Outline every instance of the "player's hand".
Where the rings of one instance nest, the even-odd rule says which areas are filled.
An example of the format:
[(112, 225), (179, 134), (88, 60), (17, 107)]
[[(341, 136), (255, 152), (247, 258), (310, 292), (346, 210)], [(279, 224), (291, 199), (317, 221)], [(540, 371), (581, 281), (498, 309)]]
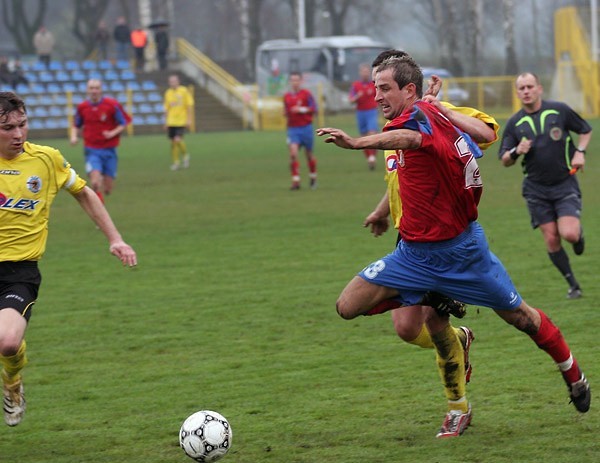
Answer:
[(530, 149), (533, 141), (526, 138), (523, 138), (519, 143), (517, 146), (517, 150), (516, 150), (519, 155), (523, 155), (529, 152)]
[(340, 147), (348, 149), (354, 149), (356, 142), (356, 140), (348, 135), (343, 131), (339, 129), (333, 128), (319, 128), (316, 132), (318, 136), (330, 135), (324, 140), (326, 144), (327, 143), (333, 143)]
[(118, 241), (111, 244), (109, 249), (111, 253), (119, 259), (123, 264), (125, 266), (133, 267), (137, 265), (137, 257), (136, 253), (133, 248), (123, 241)]
[(585, 163), (585, 158), (584, 154), (578, 151), (576, 151), (571, 161), (571, 168), (572, 166), (571, 173), (573, 174), (580, 170), (583, 171), (583, 170)]
[(70, 144), (72, 145), (76, 145), (78, 142), (78, 138), (76, 137), (71, 137), (70, 140)]
[(433, 97), (434, 98), (436, 98), (439, 93), (440, 89), (441, 91), (443, 81), (440, 77), (436, 75), (432, 75), (430, 79), (428, 81), (428, 87), (425, 91), (424, 93), (424, 97), (429, 95)]
[(370, 227), (372, 234), (376, 237), (380, 236), (388, 230), (389, 226), (389, 221), (388, 217), (381, 217), (377, 214), (373, 212), (367, 216), (363, 224), (364, 227)]

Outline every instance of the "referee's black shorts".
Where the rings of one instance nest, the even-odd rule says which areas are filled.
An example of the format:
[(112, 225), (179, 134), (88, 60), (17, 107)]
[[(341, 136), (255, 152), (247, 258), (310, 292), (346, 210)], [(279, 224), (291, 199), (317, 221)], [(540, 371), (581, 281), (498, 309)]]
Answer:
[(0, 262), (0, 310), (10, 308), (17, 310), (28, 322), (30, 318), (33, 306), (36, 301), (41, 281), (41, 275), (39, 271), (37, 261), (21, 261), (19, 262)]

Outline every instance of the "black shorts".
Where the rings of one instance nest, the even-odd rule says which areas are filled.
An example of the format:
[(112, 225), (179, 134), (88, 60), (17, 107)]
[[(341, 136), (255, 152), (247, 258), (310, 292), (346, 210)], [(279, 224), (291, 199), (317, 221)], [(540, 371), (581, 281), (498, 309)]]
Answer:
[(182, 138), (185, 132), (185, 127), (180, 127), (170, 126), (167, 128), (168, 132), (168, 137), (169, 139), (173, 139), (178, 136)]
[(24, 261), (20, 262), (0, 262), (0, 310), (10, 308), (17, 310), (28, 322), (30, 318), (33, 306), (36, 301), (41, 281), (41, 275), (36, 261)]
[(560, 217), (569, 216), (581, 218), (582, 203), (581, 192), (575, 175), (571, 177), (559, 184), (550, 186), (537, 183), (531, 181), (526, 178), (523, 183), (522, 193), (527, 205), (531, 219), (531, 224), (534, 229), (540, 225), (552, 222), (556, 222)]

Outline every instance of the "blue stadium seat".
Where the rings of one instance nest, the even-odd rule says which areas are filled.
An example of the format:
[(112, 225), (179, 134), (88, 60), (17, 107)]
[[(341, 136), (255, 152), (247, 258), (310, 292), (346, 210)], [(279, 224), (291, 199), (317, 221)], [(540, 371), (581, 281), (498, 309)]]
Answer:
[(48, 117), (48, 110), (43, 106), (35, 106), (32, 111), (32, 115), (35, 117), (44, 118)]
[(46, 128), (51, 129), (55, 129), (59, 128), (59, 125), (58, 120), (54, 119), (47, 119), (45, 122), (45, 124)]
[(135, 80), (136, 77), (134, 72), (128, 69), (124, 69), (126, 70), (122, 70), (120, 76), (122, 80)]
[(154, 112), (158, 113), (162, 113), (164, 112), (164, 108), (163, 103), (155, 103), (153, 107), (154, 108)]
[[(30, 92), (30, 88), (28, 85), (22, 84), (18, 84), (15, 90), (14, 91), (18, 94), (23, 95), (29, 94)], [(13, 91), (13, 89), (10, 87), (9, 88), (11, 89), (6, 91)]]
[(87, 74), (80, 70), (73, 70), (71, 74), (71, 79), (74, 81), (79, 82), (86, 81), (87, 79)]
[(133, 124), (136, 125), (145, 125), (145, 118), (142, 116), (133, 115)]
[(39, 72), (39, 81), (42, 82), (52, 82), (55, 80), (54, 75), (53, 73), (45, 70)]
[(36, 73), (28, 71), (26, 72), (24, 72), (25, 77), (27, 78), (30, 83), (33, 83), (38, 81), (38, 77), (37, 73)]
[(112, 81), (119, 80), (119, 75), (116, 71), (112, 70), (106, 70), (104, 73), (104, 80), (108, 81)]
[(53, 100), (55, 105), (63, 105), (63, 106), (67, 104), (67, 99), (66, 95), (62, 94), (56, 94)]
[(117, 60), (115, 64), (115, 67), (120, 70), (129, 69), (130, 69), (130, 64), (128, 60)]
[(64, 68), (63, 64), (61, 61), (57, 61), (53, 60), (49, 63), (48, 69), (53, 71), (57, 71), (65, 69)]
[(45, 64), (42, 63), (38, 61), (32, 63), (30, 69), (30, 70), (40, 72), (40, 71), (44, 71), (47, 69), (45, 65)]
[(147, 97), (147, 101), (152, 102), (159, 102), (163, 100), (163, 99), (159, 93), (155, 91), (152, 91), (148, 93)]
[(48, 93), (57, 93), (62, 92), (62, 89), (60, 85), (56, 83), (52, 82), (47, 84), (46, 89)]
[(137, 91), (141, 90), (141, 86), (140, 85), (137, 81), (133, 80), (132, 81), (128, 81), (126, 85), (128, 89), (132, 90), (133, 91)]
[(111, 61), (107, 60), (102, 60), (98, 62), (98, 69), (105, 70), (113, 69), (113, 65)]
[(82, 93), (86, 93), (87, 91), (87, 82), (79, 82), (77, 85), (77, 90)]
[(82, 95), (76, 94), (77, 95), (73, 95), (73, 97), (72, 101), (74, 105), (77, 105), (84, 101), (84, 97)]
[(62, 128), (66, 129), (69, 125), (68, 120), (66, 117), (62, 117), (57, 120), (58, 126), (58, 128)]
[(0, 91), (5, 92), (12, 92), (13, 90), (12, 86), (7, 84), (1, 84), (0, 87)]
[(151, 114), (146, 116), (145, 117), (145, 123), (149, 125), (161, 125), (162, 123), (162, 119), (155, 115)]
[(56, 106), (50, 106), (49, 110), (48, 111), (48, 115), (54, 117), (60, 117), (64, 115), (64, 107)]
[(71, 76), (67, 72), (62, 70), (57, 70), (55, 76), (55, 80), (59, 82), (67, 82), (71, 80)]
[(69, 60), (65, 62), (65, 69), (68, 70), (73, 71), (80, 70), (80, 64), (78, 61), (74, 60)]
[(135, 92), (134, 94), (133, 92), (132, 101), (135, 103), (141, 103), (146, 102), (146, 97), (144, 93), (142, 92)]
[(81, 68), (85, 70), (96, 70), (98, 67), (96, 62), (91, 60), (86, 60), (82, 62)]
[(101, 72), (97, 70), (90, 70), (88, 74), (88, 78), (91, 79), (96, 79), (103, 80), (103, 76)]
[(126, 92), (122, 91), (123, 92), (119, 92), (116, 96), (116, 99), (123, 104), (125, 104), (127, 101), (128, 100), (128, 96)]
[(63, 91), (66, 92), (73, 92), (77, 91), (77, 86), (75, 83), (71, 82), (64, 82), (62, 86)]
[(33, 83), (35, 84), (31, 85), (30, 90), (32, 93), (41, 94), (45, 94), (46, 92), (46, 86), (40, 83)]
[(109, 83), (109, 88), (111, 92), (116, 92), (114, 93), (120, 92), (125, 90), (125, 86), (119, 81), (113, 81)]
[(30, 129), (36, 130), (37, 129), (44, 129), (45, 127), (44, 121), (39, 119), (31, 119), (28, 124)]
[(145, 103), (138, 105), (138, 112), (142, 114), (146, 114), (153, 113), (153, 107), (150, 105)]
[(155, 82), (150, 80), (146, 80), (142, 82), (142, 89), (145, 90), (157, 90), (157, 86)]

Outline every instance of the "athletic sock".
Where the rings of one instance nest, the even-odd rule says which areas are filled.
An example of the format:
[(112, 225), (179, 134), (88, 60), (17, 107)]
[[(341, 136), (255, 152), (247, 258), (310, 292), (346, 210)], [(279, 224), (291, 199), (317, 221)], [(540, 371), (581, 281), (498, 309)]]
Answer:
[(434, 345), (436, 350), (436, 358), (439, 372), (448, 402), (449, 410), (460, 410), (464, 412), (468, 412), (468, 404), (466, 397), (465, 368), (463, 347), (454, 328), (449, 323), (442, 331), (431, 336)]
[(16, 354), (9, 356), (0, 355), (0, 362), (3, 367), (3, 374), (2, 372), (3, 380), (10, 385), (20, 378), (20, 371), (25, 367), (28, 362), (26, 352), (26, 343), (24, 339)]
[(570, 287), (579, 287), (578, 283), (573, 275), (571, 270), (569, 258), (563, 247), (558, 252), (548, 253), (550, 259), (555, 266), (560, 272), (567, 281)]
[(416, 338), (410, 341), (406, 341), (409, 343), (418, 346), (422, 348), (433, 348), (434, 346), (431, 336), (425, 324), (423, 324), (420, 332)]
[(180, 151), (178, 143), (172, 143), (171, 148), (171, 156), (173, 164), (179, 164), (180, 160), (179, 159), (179, 155)]
[(308, 161), (309, 172), (313, 175), (311, 175), (311, 178), (316, 178), (317, 168), (317, 162), (316, 158), (313, 158)]
[(183, 154), (187, 154), (187, 146), (185, 142), (185, 141), (182, 140), (178, 142), (180, 152)]
[(530, 336), (539, 348), (549, 354), (558, 366), (567, 384), (573, 383), (579, 380), (582, 375), (577, 362), (573, 357), (571, 352), (562, 334), (556, 325), (554, 325), (544, 312), (539, 309), (536, 309), (540, 315), (541, 319), (540, 326), (537, 333)]

